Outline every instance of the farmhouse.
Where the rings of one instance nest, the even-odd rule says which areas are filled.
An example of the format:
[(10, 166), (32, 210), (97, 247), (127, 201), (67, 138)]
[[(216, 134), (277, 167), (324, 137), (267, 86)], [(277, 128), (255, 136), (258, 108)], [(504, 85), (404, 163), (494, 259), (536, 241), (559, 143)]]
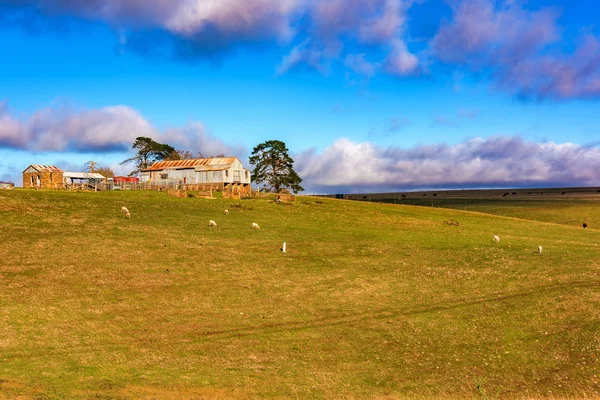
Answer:
[(26, 188), (53, 189), (63, 187), (63, 172), (55, 166), (41, 165), (31, 165), (23, 171), (23, 187)]
[(214, 158), (193, 159), (155, 162), (148, 169), (141, 171), (141, 181), (161, 185), (166, 185), (177, 183), (188, 185), (198, 185), (203, 187), (203, 190), (214, 190), (233, 191), (245, 193), (250, 193), (251, 187), (251, 176), (250, 171), (244, 168), (240, 160), (236, 157), (218, 157)]

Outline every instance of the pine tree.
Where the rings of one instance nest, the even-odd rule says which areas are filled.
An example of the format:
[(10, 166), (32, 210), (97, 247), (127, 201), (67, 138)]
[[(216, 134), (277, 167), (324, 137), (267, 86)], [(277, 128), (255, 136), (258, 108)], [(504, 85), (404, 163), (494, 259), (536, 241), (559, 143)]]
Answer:
[(289, 189), (295, 193), (305, 190), (300, 185), (302, 180), (293, 168), (294, 161), (288, 154), (288, 150), (284, 142), (276, 140), (272, 140), (261, 143), (254, 148), (249, 162), (255, 167), (252, 176), (252, 181), (260, 184), (264, 182), (269, 190), (276, 192), (280, 192), (284, 189)]

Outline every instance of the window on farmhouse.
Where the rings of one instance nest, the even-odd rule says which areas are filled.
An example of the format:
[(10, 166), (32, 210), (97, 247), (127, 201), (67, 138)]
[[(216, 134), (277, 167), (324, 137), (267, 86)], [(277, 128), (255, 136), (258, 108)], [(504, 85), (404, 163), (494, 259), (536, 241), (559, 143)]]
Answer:
[(228, 177), (229, 175), (229, 171), (227, 170), (225, 170), (225, 177)]
[(168, 179), (168, 174), (162, 174), (160, 175), (161, 179), (165, 180)]

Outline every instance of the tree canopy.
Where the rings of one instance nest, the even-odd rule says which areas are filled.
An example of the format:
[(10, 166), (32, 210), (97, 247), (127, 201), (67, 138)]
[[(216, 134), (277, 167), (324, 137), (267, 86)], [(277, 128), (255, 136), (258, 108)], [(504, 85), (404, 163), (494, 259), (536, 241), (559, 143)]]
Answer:
[(135, 161), (136, 168), (128, 175), (132, 176), (136, 175), (143, 170), (148, 168), (153, 162), (160, 161), (167, 159), (179, 159), (175, 148), (167, 144), (159, 143), (150, 138), (144, 137), (137, 137), (132, 146), (133, 149), (137, 149), (137, 153), (134, 157), (124, 160), (120, 165), (128, 164)]
[(114, 171), (109, 167), (99, 167), (94, 171), (102, 175), (106, 178), (113, 178), (114, 176)]
[(302, 180), (293, 168), (294, 161), (288, 154), (288, 150), (284, 142), (276, 140), (269, 140), (254, 147), (252, 154), (249, 160), (254, 167), (252, 175), (252, 181), (259, 184), (264, 183), (268, 189), (275, 192), (279, 192), (284, 189), (289, 189), (295, 193), (305, 190), (300, 185)]

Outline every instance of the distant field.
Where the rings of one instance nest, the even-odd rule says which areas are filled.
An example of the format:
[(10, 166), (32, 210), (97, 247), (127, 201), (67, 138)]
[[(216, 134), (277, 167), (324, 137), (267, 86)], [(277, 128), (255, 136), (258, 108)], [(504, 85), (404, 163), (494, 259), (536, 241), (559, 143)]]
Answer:
[(562, 199), (552, 198), (518, 199), (501, 200), (497, 199), (452, 199), (420, 200), (406, 200), (403, 204), (439, 207), (480, 212), (509, 217), (562, 224), (580, 228), (585, 222), (590, 228), (594, 227), (600, 229), (600, 196), (594, 197), (581, 197)]
[(590, 227), (600, 228), (600, 188), (590, 187), (586, 188), (521, 189), (460, 190), (394, 193), (380, 193), (349, 195), (345, 195), (348, 199), (368, 202), (411, 205), (446, 208), (487, 213), (502, 216), (556, 223), (580, 227), (585, 223)]
[[(446, 399), (597, 398), (600, 394), (600, 243), (598, 203), (593, 200), (543, 203), (495, 202), (443, 203), (426, 207), (308, 198), (301, 198), (294, 204), (277, 204), (266, 200), (176, 199), (157, 192), (114, 192), (92, 193), (14, 190), (0, 193), (0, 398), (80, 399), (183, 398), (442, 398)], [(122, 205), (129, 208), (133, 217), (126, 221), (119, 211)], [(497, 245), (490, 240), (495, 233), (502, 238)], [(253, 221), (262, 227), (256, 232), (249, 228)], [(208, 219), (216, 220), (218, 227), (208, 228)], [(289, 253), (278, 250), (286, 240)], [(584, 218), (592, 229), (579, 227)]]

